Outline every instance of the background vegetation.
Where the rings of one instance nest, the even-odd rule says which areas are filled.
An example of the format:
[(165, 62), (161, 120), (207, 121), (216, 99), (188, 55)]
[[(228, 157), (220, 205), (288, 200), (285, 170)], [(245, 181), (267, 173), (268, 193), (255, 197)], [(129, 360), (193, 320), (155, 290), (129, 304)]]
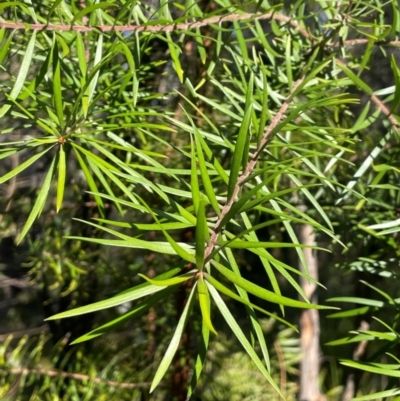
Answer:
[(0, 2), (0, 179), (2, 195), (0, 199), (0, 330), (0, 399), (11, 400), (265, 400), (285, 398), (307, 400), (398, 399), (400, 374), (398, 321), (399, 289), (399, 152), (400, 58), (398, 53), (400, 18), (398, 1), (300, 1), (283, 4), (272, 1), (239, 2), (228, 0), (198, 1), (23, 1)]

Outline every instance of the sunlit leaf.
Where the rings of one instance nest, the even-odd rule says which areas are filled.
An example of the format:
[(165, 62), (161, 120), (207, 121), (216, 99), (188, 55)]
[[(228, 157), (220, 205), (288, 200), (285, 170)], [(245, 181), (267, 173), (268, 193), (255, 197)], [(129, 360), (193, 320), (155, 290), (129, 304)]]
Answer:
[(66, 156), (64, 146), (64, 144), (60, 144), (59, 148), (58, 169), (57, 193), (56, 202), (56, 209), (57, 213), (60, 210), (62, 203), (64, 195), (66, 176)]
[(154, 305), (158, 302), (165, 298), (173, 292), (178, 287), (170, 286), (150, 296), (143, 301), (134, 306), (130, 311), (115, 319), (100, 326), (84, 335), (79, 337), (71, 343), (71, 345), (80, 343), (86, 341), (92, 340), (92, 339), (107, 333), (119, 327), (125, 323), (135, 318), (140, 316), (147, 311)]
[(54, 158), (48, 171), (41, 188), (39, 192), (36, 200), (33, 206), (26, 222), (18, 238), (18, 243), (20, 243), (24, 238), (34, 222), (40, 215), (43, 209), (45, 204), (48, 197), (51, 184), (54, 175), (55, 169), (55, 160)]
[(213, 260), (212, 263), (216, 268), (219, 271), (230, 281), (235, 284), (239, 286), (246, 291), (262, 299), (266, 300), (270, 302), (275, 303), (286, 306), (301, 308), (312, 309), (332, 309), (332, 307), (325, 306), (321, 305), (317, 305), (295, 300), (282, 296), (270, 291), (263, 288), (239, 276), (232, 271), (228, 269), (221, 264)]
[[(15, 100), (18, 96), (22, 89), (29, 71), (29, 70), (34, 53), (35, 48), (36, 36), (36, 31), (33, 31), (32, 35), (28, 43), (25, 53), (25, 55), (20, 65), (18, 74), (14, 84), (13, 88), (9, 94), (10, 98)], [(0, 118), (10, 109), (11, 105), (7, 103), (0, 108)]]
[(203, 319), (204, 324), (205, 323), (209, 330), (215, 334), (217, 334), (217, 333), (213, 326), (211, 321), (210, 304), (210, 296), (202, 275), (200, 275), (198, 279), (198, 287), (197, 285), (200, 307)]
[(53, 320), (76, 316), (101, 310), (106, 309), (120, 305), (127, 302), (133, 301), (160, 291), (166, 287), (150, 285), (146, 284), (146, 285), (137, 286), (120, 294), (105, 300), (74, 309), (54, 315), (45, 320)]
[(192, 288), (184, 309), (181, 315), (176, 328), (173, 336), (170, 342), (166, 352), (162, 360), (159, 365), (154, 377), (151, 387), (150, 392), (153, 392), (165, 374), (172, 362), (172, 360), (177, 350), (182, 336), (192, 307), (193, 299), (196, 288), (196, 283)]
[(204, 266), (205, 250), (206, 238), (208, 235), (208, 229), (206, 217), (205, 212), (205, 202), (201, 199), (197, 213), (196, 237), (196, 263), (198, 270), (202, 270)]
[(36, 161), (39, 159), (52, 148), (50, 147), (45, 149), (45, 150), (41, 152), (36, 154), (24, 162), (19, 165), (14, 169), (0, 178), (0, 184), (5, 182), (11, 178), (18, 174), (30, 166)]
[(171, 286), (178, 284), (180, 284), (194, 277), (193, 273), (186, 273), (186, 274), (176, 277), (168, 279), (162, 280), (163, 279), (154, 280), (142, 274), (137, 274), (144, 279), (149, 283), (156, 286), (166, 287)]

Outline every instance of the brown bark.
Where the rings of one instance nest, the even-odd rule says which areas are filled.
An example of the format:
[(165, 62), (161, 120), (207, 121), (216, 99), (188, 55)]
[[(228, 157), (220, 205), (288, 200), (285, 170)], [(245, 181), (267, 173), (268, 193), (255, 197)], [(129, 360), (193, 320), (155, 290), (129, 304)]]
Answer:
[[(311, 309), (302, 311), (300, 319), (300, 329), (301, 349), (302, 357), (300, 367), (300, 393), (299, 397), (300, 401), (315, 401), (324, 399), (320, 392), (318, 380), (320, 363), (320, 350), (319, 346), (320, 328), (319, 315), (318, 310)], [(318, 280), (318, 265), (315, 251), (309, 248), (304, 248), (303, 253), (308, 269), (308, 273), (311, 278)], [(299, 240), (303, 245), (315, 245), (315, 235), (313, 231), (313, 227), (309, 225), (301, 225), (299, 232)], [(316, 284), (301, 277), (300, 282), (301, 286), (309, 300), (313, 303), (317, 303), (316, 288)], [(304, 268), (299, 261), (299, 269), (304, 272)]]

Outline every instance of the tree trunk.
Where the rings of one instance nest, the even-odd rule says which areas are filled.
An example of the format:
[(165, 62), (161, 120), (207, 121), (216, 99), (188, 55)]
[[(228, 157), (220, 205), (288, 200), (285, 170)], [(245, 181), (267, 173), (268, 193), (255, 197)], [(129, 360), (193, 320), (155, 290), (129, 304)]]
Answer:
[[(300, 327), (301, 349), (302, 357), (300, 367), (300, 392), (299, 401), (316, 401), (322, 399), (318, 382), (320, 359), (319, 339), (320, 335), (320, 326), (318, 310), (311, 309), (302, 311), (300, 319)], [(309, 248), (304, 248), (303, 253), (308, 269), (309, 276), (318, 281), (318, 265), (315, 251)], [(299, 242), (305, 245), (315, 245), (315, 235), (313, 231), (313, 227), (309, 225), (301, 225), (299, 232)], [(313, 303), (317, 303), (316, 288), (316, 284), (301, 277), (300, 282), (302, 288), (308, 299)], [(304, 272), (304, 268), (299, 261), (299, 269)]]

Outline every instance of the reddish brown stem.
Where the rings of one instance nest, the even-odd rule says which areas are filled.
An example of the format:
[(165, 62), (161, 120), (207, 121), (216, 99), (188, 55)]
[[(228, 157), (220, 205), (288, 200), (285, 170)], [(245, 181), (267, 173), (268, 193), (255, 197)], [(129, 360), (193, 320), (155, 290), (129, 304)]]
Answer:
[(0, 28), (19, 29), (29, 29), (39, 31), (43, 30), (50, 31), (73, 31), (86, 32), (93, 31), (110, 32), (114, 31), (123, 32), (168, 32), (200, 28), (212, 24), (219, 24), (227, 22), (258, 19), (259, 20), (272, 19), (288, 23), (300, 32), (302, 36), (311, 39), (310, 34), (299, 24), (290, 17), (275, 13), (258, 13), (254, 14), (250, 13), (237, 14), (233, 13), (225, 16), (215, 16), (204, 19), (200, 21), (182, 23), (178, 24), (171, 23), (154, 25), (125, 25), (121, 26), (113, 25), (108, 25), (90, 26), (71, 24), (73, 25), (47, 24), (29, 24), (16, 22), (0, 21)]

